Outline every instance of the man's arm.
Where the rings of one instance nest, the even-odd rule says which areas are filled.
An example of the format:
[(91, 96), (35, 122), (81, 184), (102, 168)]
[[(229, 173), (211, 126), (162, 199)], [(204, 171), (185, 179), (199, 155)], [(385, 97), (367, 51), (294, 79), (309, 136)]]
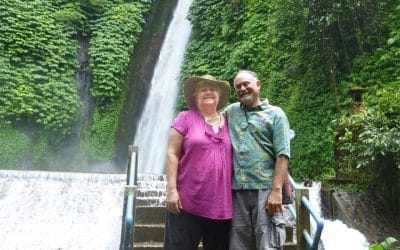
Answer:
[(266, 208), (268, 213), (271, 214), (276, 213), (274, 212), (282, 211), (282, 188), (284, 181), (286, 174), (287, 176), (288, 166), (288, 157), (285, 155), (279, 155), (275, 163), (275, 168), (273, 181), (272, 188), (271, 192), (267, 200)]

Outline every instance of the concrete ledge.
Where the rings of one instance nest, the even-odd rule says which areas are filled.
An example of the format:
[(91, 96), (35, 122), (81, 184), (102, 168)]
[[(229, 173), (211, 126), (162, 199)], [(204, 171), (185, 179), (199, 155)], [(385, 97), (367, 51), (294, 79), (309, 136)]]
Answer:
[(141, 243), (134, 243), (133, 248), (135, 250), (162, 250), (163, 248), (163, 243), (161, 242), (145, 242)]
[(291, 243), (285, 243), (284, 248), (284, 250), (296, 250), (297, 248), (297, 244), (293, 242), (289, 242)]

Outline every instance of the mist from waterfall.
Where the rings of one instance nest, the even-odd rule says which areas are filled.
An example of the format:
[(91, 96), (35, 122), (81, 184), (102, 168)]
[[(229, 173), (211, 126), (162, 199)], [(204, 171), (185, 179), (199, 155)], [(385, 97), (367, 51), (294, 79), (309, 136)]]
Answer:
[[(368, 250), (368, 246), (369, 244), (366, 238), (362, 233), (355, 229), (349, 227), (340, 220), (330, 220), (324, 219), (324, 228), (321, 235), (321, 239), (320, 248), (326, 250)], [(313, 185), (310, 189), (310, 202), (315, 209), (317, 214), (321, 217), (321, 199), (320, 197), (321, 183), (313, 183)], [(310, 218), (312, 231), (315, 231), (316, 225), (314, 221), (310, 215)]]
[(179, 0), (172, 20), (170, 24), (163, 44), (160, 53), (151, 82), (151, 86), (142, 115), (140, 119), (134, 140), (134, 145), (138, 146), (138, 173), (165, 173), (164, 167), (168, 136), (169, 129), (175, 113), (174, 109), (179, 88), (178, 83), (180, 71), (184, 56), (185, 48), (190, 36), (191, 28), (190, 22), (186, 18), (192, 0)]

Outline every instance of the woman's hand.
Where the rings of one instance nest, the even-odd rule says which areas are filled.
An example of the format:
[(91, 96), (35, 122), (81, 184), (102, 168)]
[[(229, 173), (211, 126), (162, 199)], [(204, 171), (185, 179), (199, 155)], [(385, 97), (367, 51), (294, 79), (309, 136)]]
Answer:
[(174, 189), (169, 189), (167, 192), (166, 204), (167, 208), (168, 211), (175, 214), (179, 213), (182, 208), (181, 202), (180, 199), (178, 192), (176, 188), (172, 188)]

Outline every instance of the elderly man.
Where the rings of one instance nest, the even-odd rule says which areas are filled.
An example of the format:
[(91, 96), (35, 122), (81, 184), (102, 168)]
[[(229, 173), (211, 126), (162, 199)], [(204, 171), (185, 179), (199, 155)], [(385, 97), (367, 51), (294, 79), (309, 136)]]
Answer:
[(230, 237), (230, 250), (261, 249), (282, 249), (286, 238), (282, 209), (282, 188), (287, 169), (290, 152), (289, 124), (285, 113), (278, 107), (269, 104), (267, 99), (260, 99), (259, 94), (261, 83), (256, 74), (251, 71), (243, 70), (238, 72), (234, 80), (234, 86), (239, 102), (230, 105), (225, 110), (228, 121), (233, 150), (234, 176), (232, 185), (233, 193), (233, 208), (234, 214), (232, 222)]

